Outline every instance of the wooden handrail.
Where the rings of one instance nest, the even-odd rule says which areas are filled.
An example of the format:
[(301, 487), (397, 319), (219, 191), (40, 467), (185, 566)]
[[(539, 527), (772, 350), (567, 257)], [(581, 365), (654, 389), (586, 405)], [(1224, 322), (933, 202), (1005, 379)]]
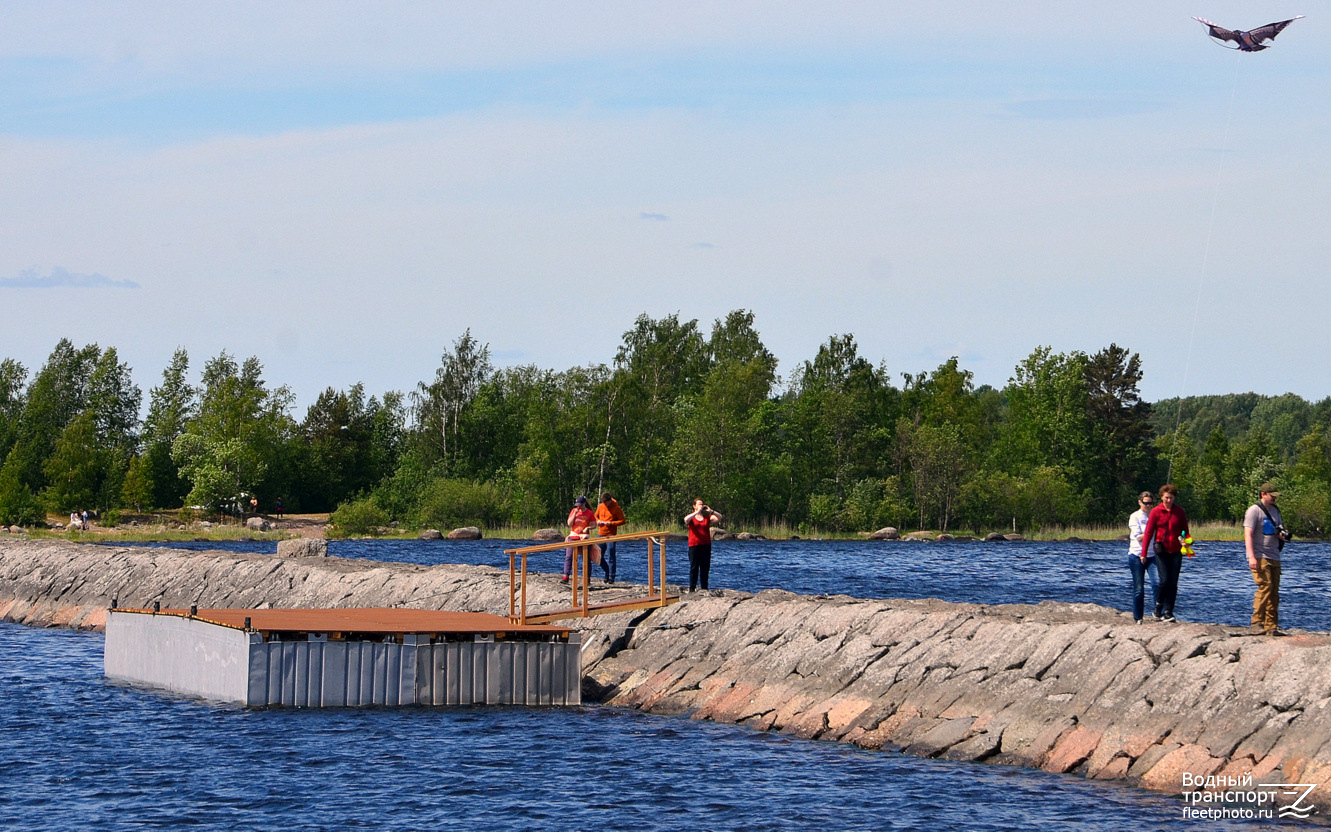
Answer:
[(602, 536), (592, 535), (582, 540), (574, 541), (562, 541), (504, 550), (505, 554), (530, 554), (549, 551), (562, 550), (580, 544), (608, 542), (617, 542), (644, 539), (651, 537), (660, 537), (670, 533), (659, 531), (649, 531), (633, 533)]

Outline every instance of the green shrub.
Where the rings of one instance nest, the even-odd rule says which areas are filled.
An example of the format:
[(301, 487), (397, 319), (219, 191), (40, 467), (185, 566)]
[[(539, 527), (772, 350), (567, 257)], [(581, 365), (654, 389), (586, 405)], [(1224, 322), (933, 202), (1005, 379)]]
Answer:
[(809, 497), (809, 508), (808, 517), (813, 526), (819, 529), (839, 531), (838, 514), (841, 507), (840, 502), (835, 495), (825, 494), (816, 494)]
[[(668, 502), (663, 491), (658, 487), (652, 487), (648, 494), (638, 498), (631, 503), (624, 507), (626, 518), (629, 522), (639, 526), (658, 527), (668, 522), (671, 513)], [(691, 505), (689, 510), (680, 512), (680, 518), (692, 510)]]
[(494, 527), (508, 520), (510, 513), (509, 503), (503, 491), (492, 483), (456, 479), (438, 478), (429, 482), (421, 494), (416, 517), (418, 525), (445, 529), (468, 525), (474, 525), (484, 528)]
[(389, 524), (389, 516), (378, 505), (374, 498), (365, 498), (341, 504), (331, 515), (329, 521), (339, 534), (344, 536), (376, 534), (380, 528)]

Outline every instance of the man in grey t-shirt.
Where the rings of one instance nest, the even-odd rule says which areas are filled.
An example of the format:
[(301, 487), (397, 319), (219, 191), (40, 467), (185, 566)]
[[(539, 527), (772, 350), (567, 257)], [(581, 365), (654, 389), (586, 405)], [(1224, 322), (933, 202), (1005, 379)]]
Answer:
[(1267, 635), (1279, 635), (1278, 624), (1279, 586), (1281, 572), (1280, 553), (1284, 542), (1279, 533), (1282, 526), (1281, 514), (1275, 504), (1279, 494), (1271, 482), (1260, 485), (1259, 502), (1248, 508), (1244, 518), (1244, 535), (1246, 556), (1256, 587), (1251, 621), (1252, 631), (1262, 631)]

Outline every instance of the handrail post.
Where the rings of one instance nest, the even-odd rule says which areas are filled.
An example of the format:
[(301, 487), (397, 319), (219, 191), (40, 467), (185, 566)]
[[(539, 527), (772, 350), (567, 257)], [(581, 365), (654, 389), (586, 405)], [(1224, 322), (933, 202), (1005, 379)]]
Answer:
[(590, 550), (590, 546), (584, 545), (582, 549), (582, 588), (581, 611), (581, 617), (587, 617), (588, 609), (588, 603), (590, 563), (589, 558)]
[(666, 588), (666, 539), (664, 534), (661, 539), (659, 548), (660, 556), (660, 576), (661, 580), (660, 587), (660, 593), (661, 605), (665, 606)]
[(516, 576), (516, 555), (510, 552), (510, 581), (509, 604), (509, 616), (510, 622), (515, 622), (515, 616)]
[(526, 600), (527, 578), (527, 553), (522, 553), (522, 573), (521, 596), (521, 613), (520, 624), (526, 625)]
[(650, 594), (654, 586), (653, 557), (654, 553), (653, 548), (654, 538), (648, 536), (647, 541), (648, 548), (647, 551), (647, 587)]

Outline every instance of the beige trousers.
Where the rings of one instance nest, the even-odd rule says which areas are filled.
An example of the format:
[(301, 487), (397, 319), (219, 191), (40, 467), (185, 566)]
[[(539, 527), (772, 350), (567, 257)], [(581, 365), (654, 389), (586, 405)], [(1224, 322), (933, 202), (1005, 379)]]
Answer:
[(1281, 571), (1280, 562), (1258, 557), (1258, 569), (1251, 571), (1256, 586), (1251, 623), (1254, 627), (1260, 626), (1265, 630), (1274, 630), (1278, 628), (1279, 587)]

